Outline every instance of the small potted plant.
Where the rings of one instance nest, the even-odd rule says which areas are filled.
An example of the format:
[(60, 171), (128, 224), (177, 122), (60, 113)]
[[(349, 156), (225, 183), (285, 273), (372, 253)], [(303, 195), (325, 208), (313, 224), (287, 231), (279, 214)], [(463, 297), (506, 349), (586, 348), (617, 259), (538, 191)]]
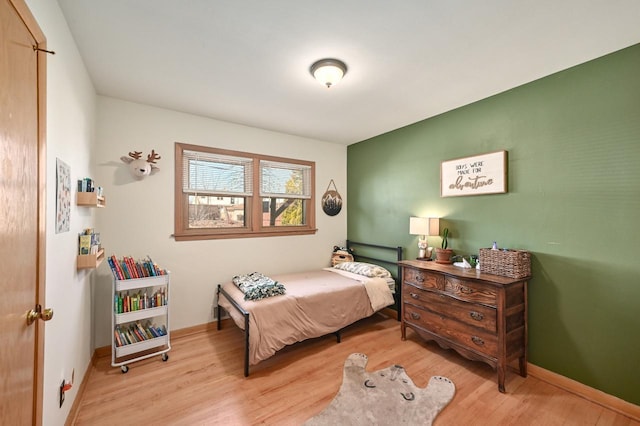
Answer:
[(448, 248), (448, 236), (449, 232), (448, 228), (444, 228), (442, 235), (442, 241), (441, 248), (435, 248), (436, 254), (436, 263), (447, 264), (451, 264), (452, 262), (453, 250)]

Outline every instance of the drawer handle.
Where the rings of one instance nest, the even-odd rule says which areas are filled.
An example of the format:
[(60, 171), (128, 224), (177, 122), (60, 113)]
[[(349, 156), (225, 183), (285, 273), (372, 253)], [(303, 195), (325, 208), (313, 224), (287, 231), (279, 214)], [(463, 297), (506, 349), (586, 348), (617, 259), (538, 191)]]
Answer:
[(476, 336), (472, 336), (471, 339), (473, 342), (475, 344), (479, 346), (484, 346), (485, 343), (484, 340)]
[(415, 293), (410, 293), (410, 296), (414, 299), (419, 299), (419, 295)]
[(417, 275), (416, 277), (416, 281), (422, 283), (426, 280), (425, 279), (424, 276), (420, 275)]
[(420, 319), (420, 315), (416, 313), (412, 312), (410, 314), (412, 318), (412, 319), (416, 320)]
[(481, 321), (484, 319), (484, 315), (481, 313), (473, 311), (470, 312), (470, 317), (475, 320), (480, 321)]
[(470, 287), (461, 286), (460, 288), (460, 292), (465, 294), (469, 294), (473, 293), (473, 289), (469, 288)]

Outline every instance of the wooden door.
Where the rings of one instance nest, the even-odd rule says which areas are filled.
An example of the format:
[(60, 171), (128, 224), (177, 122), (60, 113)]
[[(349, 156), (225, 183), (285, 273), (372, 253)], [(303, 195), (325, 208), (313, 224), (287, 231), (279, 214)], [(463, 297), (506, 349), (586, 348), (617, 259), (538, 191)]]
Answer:
[(0, 0), (0, 275), (0, 373), (2, 377), (0, 388), (0, 425), (42, 424), (42, 379), (44, 324), (40, 319), (27, 326), (27, 314), (38, 305), (44, 306), (45, 193), (44, 189), (46, 160), (44, 148), (45, 74), (45, 53), (35, 50), (34, 46), (43, 48), (45, 39), (23, 0)]

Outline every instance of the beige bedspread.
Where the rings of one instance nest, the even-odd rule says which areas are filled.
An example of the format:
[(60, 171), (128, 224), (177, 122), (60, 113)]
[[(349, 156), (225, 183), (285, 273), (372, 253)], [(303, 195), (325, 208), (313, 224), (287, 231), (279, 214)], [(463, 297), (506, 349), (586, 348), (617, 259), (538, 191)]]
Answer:
[[(282, 275), (272, 275), (271, 278), (280, 282), (286, 287), (286, 294), (255, 301), (245, 301), (243, 293), (231, 282), (224, 284), (223, 288), (246, 310), (250, 312), (249, 335), (249, 363), (253, 365), (270, 357), (285, 346), (310, 338), (322, 336), (336, 331), (360, 319), (370, 316), (377, 310), (393, 303), (393, 298), (384, 280), (378, 278), (355, 280), (344, 275), (324, 270)], [(221, 295), (218, 303), (227, 311), (241, 329), (244, 329), (244, 317)], [(373, 288), (376, 309), (374, 311), (366, 286)], [(384, 302), (384, 288), (388, 294), (387, 302), (383, 307)]]

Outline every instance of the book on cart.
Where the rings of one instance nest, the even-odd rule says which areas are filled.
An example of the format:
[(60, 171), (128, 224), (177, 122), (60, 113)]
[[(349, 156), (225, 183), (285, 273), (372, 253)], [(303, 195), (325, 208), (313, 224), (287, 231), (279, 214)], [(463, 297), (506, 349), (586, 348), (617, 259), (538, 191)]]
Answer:
[(145, 258), (137, 260), (130, 256), (122, 256), (119, 260), (116, 255), (113, 255), (107, 259), (113, 275), (117, 280), (146, 278), (156, 276), (167, 275), (167, 271), (159, 266), (148, 256)]
[(114, 255), (107, 258), (112, 274), (112, 366), (121, 368), (123, 373), (128, 372), (130, 363), (155, 356), (161, 356), (163, 361), (168, 361), (168, 352), (171, 348), (170, 341), (169, 315), (170, 291), (170, 272), (158, 266), (149, 256), (136, 260), (131, 256), (118, 257)]

